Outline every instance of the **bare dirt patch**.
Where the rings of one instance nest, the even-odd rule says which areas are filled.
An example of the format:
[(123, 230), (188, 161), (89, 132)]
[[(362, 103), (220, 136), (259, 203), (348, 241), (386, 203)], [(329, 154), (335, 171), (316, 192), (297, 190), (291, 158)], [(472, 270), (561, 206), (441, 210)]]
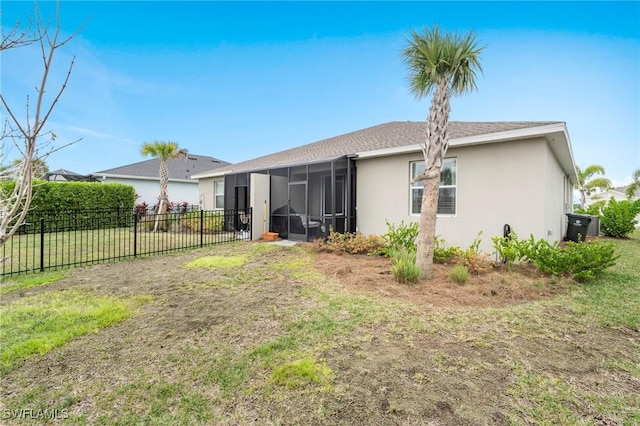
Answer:
[(351, 288), (364, 293), (370, 293), (391, 298), (442, 307), (499, 307), (548, 299), (566, 292), (570, 286), (565, 282), (551, 279), (539, 273), (530, 265), (514, 265), (509, 270), (505, 267), (493, 268), (488, 272), (470, 275), (469, 281), (463, 285), (454, 282), (447, 276), (452, 265), (434, 264), (434, 280), (419, 282), (416, 286), (397, 283), (391, 274), (391, 260), (379, 256), (349, 255), (330, 253), (314, 253), (316, 265), (323, 273), (338, 279)]

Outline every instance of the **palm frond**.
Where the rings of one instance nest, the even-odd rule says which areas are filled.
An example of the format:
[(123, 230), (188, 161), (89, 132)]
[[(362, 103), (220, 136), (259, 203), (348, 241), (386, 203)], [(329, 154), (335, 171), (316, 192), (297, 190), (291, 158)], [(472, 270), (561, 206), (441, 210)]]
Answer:
[(403, 59), (408, 69), (408, 79), (410, 90), (416, 97), (421, 98), (430, 94), (435, 88), (438, 81), (445, 78), (448, 82), (448, 89), (453, 94), (460, 94), (477, 89), (476, 80), (478, 73), (482, 73), (482, 68), (480, 62), (480, 55), (485, 48), (478, 45), (474, 33), (470, 32), (464, 35), (446, 33), (442, 33), (437, 25), (430, 28), (424, 26), (422, 34), (412, 30), (407, 41), (408, 45), (402, 52)]
[(584, 188), (590, 193), (595, 189), (602, 189), (600, 190), (605, 191), (613, 187), (611, 182), (608, 178), (601, 177), (595, 178), (584, 184)]

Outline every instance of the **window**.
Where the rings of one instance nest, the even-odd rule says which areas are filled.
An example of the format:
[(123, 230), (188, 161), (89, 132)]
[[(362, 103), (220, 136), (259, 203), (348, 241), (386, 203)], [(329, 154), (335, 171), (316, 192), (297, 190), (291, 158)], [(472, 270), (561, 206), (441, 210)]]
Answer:
[[(437, 213), (443, 215), (452, 215), (456, 214), (457, 169), (457, 162), (456, 158), (445, 158), (443, 164), (440, 180), (439, 195)], [(415, 215), (420, 214), (424, 182), (412, 182), (415, 178), (423, 173), (425, 166), (424, 161), (410, 162), (410, 213)]]
[[(346, 198), (345, 185), (345, 175), (341, 175), (336, 177), (335, 184), (335, 194), (334, 198), (336, 201), (336, 215), (344, 215), (345, 213)], [(332, 214), (332, 208), (333, 204), (332, 200), (331, 181), (331, 176), (323, 176), (323, 182), (324, 190), (323, 211), (325, 216), (328, 216)]]
[(214, 208), (217, 209), (224, 209), (224, 182), (222, 181), (214, 181)]

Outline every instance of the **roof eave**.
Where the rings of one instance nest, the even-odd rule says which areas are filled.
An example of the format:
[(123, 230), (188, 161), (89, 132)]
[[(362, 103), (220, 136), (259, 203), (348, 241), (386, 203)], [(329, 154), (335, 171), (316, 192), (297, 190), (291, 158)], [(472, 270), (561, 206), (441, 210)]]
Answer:
[[(159, 177), (142, 176), (128, 175), (124, 175), (104, 173), (96, 173), (91, 175), (97, 179), (102, 180), (106, 178), (121, 179), (129, 179), (151, 181), (160, 181)], [(196, 183), (196, 181), (193, 177), (189, 179), (185, 179), (169, 178), (168, 181), (171, 182)]]
[[(501, 142), (512, 140), (524, 139), (536, 137), (544, 137), (551, 147), (572, 184), (577, 183), (577, 174), (569, 136), (564, 121), (545, 125), (485, 134), (450, 139), (449, 143), (449, 147), (459, 147)], [(406, 146), (359, 152), (357, 154), (357, 159), (363, 159), (419, 152), (421, 151), (421, 144), (415, 144)], [(562, 139), (560, 145), (554, 143), (558, 137)]]
[(203, 179), (205, 178), (220, 177), (230, 173), (232, 173), (232, 171), (218, 171), (214, 170), (212, 171), (198, 174), (192, 175), (191, 179), (196, 180)]

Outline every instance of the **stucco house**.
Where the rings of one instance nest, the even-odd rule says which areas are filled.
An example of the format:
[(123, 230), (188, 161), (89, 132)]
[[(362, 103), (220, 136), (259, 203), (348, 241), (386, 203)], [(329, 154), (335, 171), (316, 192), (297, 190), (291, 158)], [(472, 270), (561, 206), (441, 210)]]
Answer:
[[(386, 123), (195, 175), (206, 208), (253, 209), (253, 239), (260, 238), (263, 231), (278, 232), (282, 238), (311, 241), (330, 228), (343, 232), (359, 231), (366, 234), (384, 234), (387, 230), (386, 221), (398, 223), (419, 220), (422, 185), (411, 181), (423, 171), (424, 163), (420, 145), (425, 138), (426, 122), (388, 122)], [(572, 188), (577, 179), (568, 131), (565, 122), (454, 122), (449, 125), (450, 144), (443, 166), (438, 207), (437, 232), (450, 245), (466, 247), (482, 232), (482, 249), (491, 253), (491, 237), (502, 234), (505, 223), (524, 238), (530, 234), (553, 241), (562, 239), (566, 232), (567, 214), (572, 211)]]
[[(173, 202), (186, 202), (191, 205), (199, 204), (198, 180), (192, 179), (193, 175), (228, 165), (229, 163), (210, 156), (197, 155), (189, 153), (186, 158), (171, 159), (167, 161), (169, 177), (168, 186), (169, 200)], [(96, 172), (92, 176), (100, 181), (107, 183), (120, 183), (134, 186), (135, 190), (139, 197), (137, 203), (147, 202), (150, 206), (157, 204), (160, 191), (159, 182), (159, 174), (160, 160), (155, 158), (148, 160)]]

